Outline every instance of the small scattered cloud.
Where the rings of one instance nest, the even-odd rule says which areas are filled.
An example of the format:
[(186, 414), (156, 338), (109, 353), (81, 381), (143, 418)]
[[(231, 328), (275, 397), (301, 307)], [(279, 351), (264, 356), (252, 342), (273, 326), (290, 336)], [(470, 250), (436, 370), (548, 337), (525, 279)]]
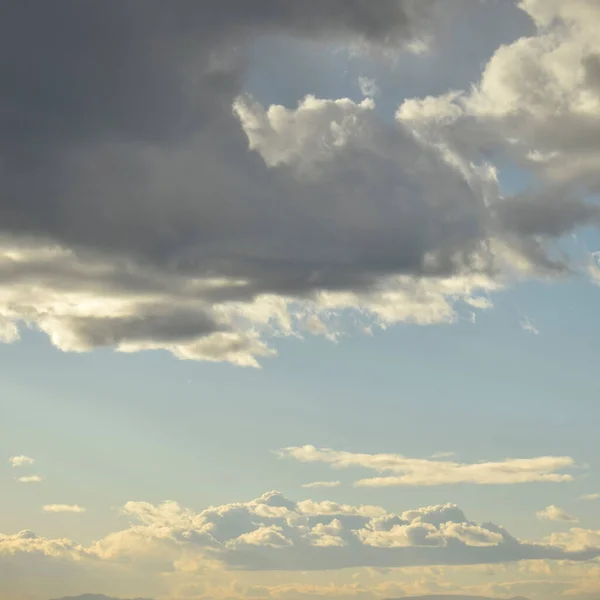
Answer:
[(325, 463), (336, 469), (347, 468), (364, 468), (373, 470), (379, 473), (391, 473), (385, 476), (360, 479), (353, 484), (360, 487), (419, 486), (430, 486), (460, 484), (516, 484), (534, 482), (551, 482), (556, 483), (572, 481), (572, 475), (560, 472), (576, 466), (573, 458), (562, 456), (544, 456), (529, 458), (507, 459), (500, 461), (485, 461), (474, 463), (461, 463), (456, 461), (415, 458), (410, 458), (397, 454), (377, 454), (357, 453), (305, 445), (305, 446), (283, 448), (275, 453), (280, 458), (290, 458), (304, 463), (316, 462)]
[(587, 269), (587, 272), (592, 282), (597, 285), (600, 285), (600, 252), (596, 251), (589, 254)]
[(580, 499), (583, 500), (589, 501), (600, 500), (600, 493), (589, 493), (591, 494), (586, 494), (581, 496)]
[(553, 521), (578, 522), (577, 518), (572, 516), (562, 509), (554, 505), (550, 505), (545, 508), (541, 510), (536, 513), (537, 518), (541, 520)]
[(43, 511), (51, 513), (82, 513), (87, 512), (85, 508), (78, 505), (56, 504), (43, 505)]
[(43, 479), (40, 475), (32, 475), (30, 476), (22, 476), (17, 478), (17, 481), (21, 483), (38, 483), (44, 480)]
[(341, 482), (336, 480), (334, 481), (317, 481), (309, 483), (304, 484), (300, 487), (307, 488), (330, 488), (340, 486)]
[(35, 461), (33, 458), (23, 455), (17, 455), (9, 458), (9, 463), (14, 467), (19, 467), (33, 465)]
[(493, 308), (493, 304), (490, 299), (482, 296), (475, 296), (473, 297), (465, 298), (465, 303), (474, 308), (478, 309), (485, 310)]
[(430, 51), (430, 41), (426, 39), (419, 39), (408, 43), (406, 46), (407, 50), (413, 54), (419, 55), (427, 53)]
[(450, 458), (456, 455), (456, 453), (451, 451), (440, 451), (442, 452), (437, 452), (432, 455), (431, 458), (436, 459)]
[(523, 319), (520, 323), (520, 326), (522, 330), (532, 334), (535, 335), (539, 335), (540, 333), (539, 329), (532, 323), (530, 319), (526, 317), (527, 318)]
[(380, 89), (377, 85), (374, 79), (362, 76), (358, 77), (358, 84), (362, 94), (366, 97), (374, 97), (380, 93)]

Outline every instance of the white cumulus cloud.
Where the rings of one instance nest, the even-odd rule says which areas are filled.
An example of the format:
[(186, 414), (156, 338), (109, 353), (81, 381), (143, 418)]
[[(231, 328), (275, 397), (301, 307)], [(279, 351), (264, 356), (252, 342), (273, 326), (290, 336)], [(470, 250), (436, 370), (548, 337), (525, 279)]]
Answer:
[(537, 518), (541, 520), (555, 521), (576, 522), (578, 521), (578, 519), (569, 514), (564, 510), (560, 508), (555, 505), (550, 505), (545, 508), (541, 510), (536, 513)]

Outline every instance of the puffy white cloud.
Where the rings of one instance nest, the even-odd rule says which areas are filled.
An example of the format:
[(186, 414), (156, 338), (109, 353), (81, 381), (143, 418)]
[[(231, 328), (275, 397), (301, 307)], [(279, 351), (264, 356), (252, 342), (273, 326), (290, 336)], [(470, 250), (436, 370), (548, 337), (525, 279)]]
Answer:
[(292, 165), (302, 175), (315, 178), (311, 171), (335, 160), (337, 152), (344, 149), (353, 142), (359, 144), (369, 123), (367, 117), (376, 106), (372, 100), (366, 99), (358, 104), (347, 98), (332, 100), (319, 99), (309, 95), (294, 110), (278, 105), (272, 105), (267, 109), (248, 98), (240, 97), (236, 99), (233, 108), (248, 139), (249, 148), (258, 152), (267, 166)]
[(573, 480), (571, 474), (559, 472), (576, 465), (571, 457), (547, 456), (522, 459), (508, 459), (501, 461), (485, 461), (469, 464), (446, 460), (418, 459), (409, 458), (396, 454), (376, 454), (356, 453), (325, 448), (320, 449), (310, 445), (299, 447), (291, 447), (278, 450), (277, 455), (282, 458), (290, 458), (303, 462), (320, 462), (329, 464), (335, 469), (357, 467), (371, 469), (381, 473), (389, 472), (395, 474), (381, 477), (373, 477), (358, 480), (354, 485), (370, 487), (401, 486), (430, 486), (462, 483), (483, 484), (513, 484), (533, 482), (565, 482)]
[(600, 531), (580, 528), (572, 528), (567, 532), (555, 533), (548, 537), (546, 541), (551, 544), (564, 548), (568, 551), (576, 552), (585, 551), (591, 548), (597, 547), (600, 543)]
[(313, 526), (308, 535), (311, 537), (310, 542), (313, 546), (328, 547), (334, 546), (337, 547), (347, 546), (347, 542), (339, 535), (344, 531), (344, 526), (340, 520), (336, 518), (330, 521), (329, 524), (319, 523)]
[(401, 516), (403, 520), (411, 522), (416, 520), (420, 522), (428, 523), (437, 526), (450, 522), (457, 523), (465, 522), (466, 518), (463, 512), (456, 506), (452, 504), (444, 504), (446, 505), (429, 506), (403, 512)]
[(557, 537), (538, 543), (521, 542), (496, 525), (469, 521), (459, 508), (452, 504), (408, 510), (400, 514), (391, 513), (380, 507), (352, 506), (329, 502), (321, 503), (308, 500), (293, 502), (278, 492), (270, 492), (254, 500), (211, 507), (196, 513), (170, 501), (159, 505), (142, 502), (128, 502), (122, 510), (136, 520), (129, 528), (110, 534), (84, 551), (107, 561), (135, 561), (158, 570), (168, 570), (185, 557), (195, 563), (202, 556), (241, 570), (316, 570), (363, 566), (375, 567), (460, 564), (479, 564), (536, 559), (579, 560), (600, 556), (600, 544), (582, 543), (582, 533), (572, 529), (570, 536), (580, 536), (575, 540)]
[[(394, 588), (397, 592), (427, 593), (444, 591), (483, 593), (473, 581), (468, 588), (454, 587), (446, 577), (447, 569), (491, 569), (494, 563), (504, 572), (511, 563), (522, 565), (522, 572), (554, 575), (559, 565), (594, 565), (588, 560), (600, 555), (600, 539), (596, 531), (576, 529), (533, 543), (518, 540), (496, 524), (470, 522), (459, 508), (451, 504), (418, 508), (395, 514), (378, 507), (377, 511), (333, 503), (317, 511), (308, 501), (296, 502), (277, 492), (269, 492), (254, 500), (210, 507), (197, 513), (171, 501), (159, 505), (145, 502), (128, 502), (122, 510), (133, 521), (124, 530), (116, 531), (86, 547), (65, 539), (45, 539), (27, 531), (14, 535), (0, 535), (0, 572), (8, 586), (3, 592), (28, 590), (32, 598), (46, 598), (54, 589), (68, 589), (78, 593), (87, 588), (113, 593), (118, 588), (122, 595), (157, 595), (166, 597), (197, 598), (200, 582), (207, 586), (202, 595), (214, 597), (256, 597), (253, 592), (237, 587), (231, 594), (218, 586), (243, 572), (250, 578), (255, 570), (291, 572), (319, 571), (350, 567), (404, 567), (402, 587)], [(356, 594), (370, 600), (393, 590), (392, 581), (378, 583), (369, 579), (369, 583), (356, 581)], [(46, 595), (29, 586), (30, 580), (47, 586)], [(328, 595), (341, 598), (337, 584)], [(27, 573), (29, 579), (18, 578), (18, 573)], [(433, 569), (411, 571), (433, 565)], [(48, 569), (59, 578), (48, 577)], [(122, 590), (138, 590), (130, 594)], [(55, 583), (63, 580), (62, 588)]]
[(5, 554), (11, 554), (19, 552), (38, 552), (44, 555), (58, 557), (63, 556), (75, 559), (80, 558), (85, 555), (85, 551), (83, 547), (65, 539), (60, 539), (52, 540), (38, 536), (33, 532), (29, 530), (24, 530), (16, 534), (10, 535), (0, 534), (0, 555)]
[(446, 523), (442, 531), (446, 537), (453, 537), (470, 546), (482, 546), (480, 547), (494, 546), (503, 542), (504, 539), (500, 532), (490, 530), (482, 526), (468, 523)]
[(56, 504), (43, 505), (43, 511), (51, 513), (82, 513), (87, 512), (85, 508), (78, 505)]
[[(600, 12), (596, 0), (576, 0), (570, 2), (523, 0), (518, 5), (533, 21), (538, 29), (533, 34), (499, 47), (485, 66), (479, 82), (466, 92), (456, 91), (436, 97), (410, 99), (402, 103), (397, 112), (397, 119), (420, 139), (435, 145), (442, 145), (464, 159), (479, 162), (499, 159), (506, 163), (506, 159), (532, 176), (536, 183), (532, 189), (510, 198), (496, 198), (491, 207), (504, 231), (545, 240), (562, 236), (583, 225), (599, 226), (600, 209), (596, 203), (584, 198), (600, 190), (597, 163), (600, 156), (599, 131), (600, 100), (599, 69), (600, 44), (596, 32), (600, 19)], [(530, 239), (527, 243), (532, 257), (537, 253), (538, 268), (543, 265), (543, 257)]]
[(446, 541), (439, 529), (430, 524), (417, 522), (406, 525), (395, 525), (389, 530), (373, 530), (368, 529), (358, 530), (359, 537), (364, 544), (368, 546), (384, 548), (431, 546), (444, 546)]
[(564, 510), (560, 508), (555, 505), (550, 505), (545, 508), (541, 510), (536, 513), (537, 518), (541, 520), (558, 521), (577, 522), (578, 519), (569, 514)]
[(292, 545), (294, 543), (282, 534), (283, 528), (273, 525), (271, 526), (263, 526), (259, 527), (253, 531), (241, 535), (236, 538), (236, 543), (242, 545), (246, 544), (258, 546), (268, 546), (274, 548), (279, 548)]
[(29, 466), (34, 464), (34, 459), (30, 457), (23, 455), (17, 455), (9, 458), (9, 463), (14, 467)]
[[(503, 542), (504, 538), (500, 533), (472, 523), (464, 522), (443, 521), (435, 524), (416, 516), (408, 525), (394, 525), (390, 528), (381, 529), (379, 523), (368, 529), (359, 530), (357, 533), (363, 542), (370, 546), (391, 548), (395, 547), (418, 546), (446, 546), (450, 538), (454, 538), (469, 546), (494, 546)], [(444, 507), (444, 509), (455, 508), (451, 506)], [(431, 507), (435, 510), (443, 507)]]

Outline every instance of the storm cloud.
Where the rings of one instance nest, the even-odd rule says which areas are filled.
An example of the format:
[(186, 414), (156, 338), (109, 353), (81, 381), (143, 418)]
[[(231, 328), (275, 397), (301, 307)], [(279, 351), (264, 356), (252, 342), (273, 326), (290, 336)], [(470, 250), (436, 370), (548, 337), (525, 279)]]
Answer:
[[(444, 25), (439, 3), (409, 0), (309, 2), (162, 2), (92, 4), (61, 0), (55, 3), (18, 3), (0, 9), (0, 77), (2, 81), (0, 159), (0, 338), (15, 342), (23, 324), (43, 330), (62, 350), (81, 351), (104, 345), (124, 351), (164, 348), (181, 358), (219, 360), (256, 366), (258, 357), (274, 354), (264, 336), (270, 332), (337, 336), (343, 325), (326, 323), (330, 313), (350, 308), (376, 322), (448, 323), (456, 319), (455, 304), (503, 286), (502, 269), (517, 256), (535, 269), (565, 271), (566, 265), (551, 264), (542, 245), (535, 240), (537, 207), (520, 206), (516, 216), (488, 208), (496, 193), (493, 172), (461, 160), (459, 155), (424, 142), (407, 123), (383, 123), (371, 100), (305, 98), (295, 107), (263, 106), (244, 92), (244, 74), (248, 66), (248, 43), (261, 36), (278, 35), (401, 52), (432, 36)], [(582, 207), (571, 220), (574, 227), (590, 216)], [(555, 209), (547, 219), (560, 218), (563, 208)]]

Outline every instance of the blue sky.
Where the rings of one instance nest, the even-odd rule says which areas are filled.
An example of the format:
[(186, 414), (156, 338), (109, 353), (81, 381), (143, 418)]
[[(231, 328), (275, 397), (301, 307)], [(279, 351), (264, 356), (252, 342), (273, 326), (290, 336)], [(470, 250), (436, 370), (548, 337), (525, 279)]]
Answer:
[[(36, 510), (39, 504), (67, 498), (104, 514), (101, 524), (90, 518), (91, 536), (98, 536), (112, 516), (109, 509), (135, 497), (156, 502), (172, 497), (191, 508), (223, 503), (232, 498), (252, 498), (273, 487), (292, 495), (334, 497), (345, 501), (405, 508), (453, 501), (480, 521), (492, 515), (510, 529), (525, 528), (528, 535), (542, 535), (548, 526), (514, 513), (514, 502), (534, 512), (551, 496), (557, 504), (568, 506), (595, 525), (595, 505), (579, 502), (576, 496), (597, 491), (600, 481), (593, 469), (571, 485), (541, 484), (506, 489), (458, 486), (376, 491), (352, 489), (353, 474), (338, 472), (347, 485), (337, 490), (300, 490), (301, 483), (339, 477), (326, 467), (292, 464), (276, 459), (270, 452), (284, 446), (311, 444), (360, 452), (396, 452), (412, 457), (426, 457), (440, 451), (454, 451), (464, 462), (552, 454), (573, 456), (578, 463), (596, 464), (600, 458), (595, 438), (597, 378), (594, 373), (594, 348), (600, 326), (594, 326), (596, 288), (574, 282), (567, 288), (536, 284), (497, 296), (495, 309), (472, 323), (434, 327), (402, 326), (368, 337), (346, 338), (336, 345), (324, 340), (281, 341), (279, 356), (266, 362), (262, 370), (245, 370), (230, 366), (176, 361), (160, 352), (124, 356), (104, 349), (84, 355), (58, 353), (41, 335), (30, 333), (16, 346), (2, 346), (2, 379), (6, 393), (3, 453), (37, 456), (37, 470), (49, 472), (48, 479), (33, 497), (28, 486), (10, 486), (11, 469), (4, 472), (11, 509), (2, 527), (31, 528), (32, 515), (44, 535), (56, 536), (59, 527)], [(524, 332), (518, 323), (527, 314), (540, 330), (538, 337)], [(30, 377), (30, 364), (37, 364), (35, 380)]]
[[(39, 600), (87, 592), (172, 600), (239, 599), (378, 598), (440, 593), (588, 600), (600, 599), (600, 469), (598, 382), (595, 370), (600, 289), (591, 254), (599, 248), (597, 149), (586, 136), (600, 121), (592, 60), (600, 51), (593, 27), (600, 19), (594, 0), (509, 2), (462, 0), (452, 7), (439, 3), (421, 15), (408, 0), (382, 3), (381, 13), (340, 1), (324, 13), (295, 4), (277, 9), (261, 0), (248, 13), (210, 3), (187, 14), (153, 5), (139, 29), (126, 13), (103, 14), (121, 55), (115, 63), (95, 24), (88, 40), (60, 28), (82, 17), (72, 6), (50, 11), (42, 38), (96, 63), (98, 80), (55, 96), (48, 87), (35, 103), (27, 83), (41, 79), (23, 53), (11, 89), (12, 135), (0, 155), (10, 166), (0, 207), (0, 367), (0, 485), (0, 574), (7, 582), (0, 599)], [(45, 58), (58, 86), (86, 80), (77, 61), (60, 64), (60, 53)], [(373, 106), (361, 94), (360, 76), (374, 82)], [(17, 32), (30, 18), (15, 10), (13, 27)], [(482, 165), (497, 171), (486, 180)]]

